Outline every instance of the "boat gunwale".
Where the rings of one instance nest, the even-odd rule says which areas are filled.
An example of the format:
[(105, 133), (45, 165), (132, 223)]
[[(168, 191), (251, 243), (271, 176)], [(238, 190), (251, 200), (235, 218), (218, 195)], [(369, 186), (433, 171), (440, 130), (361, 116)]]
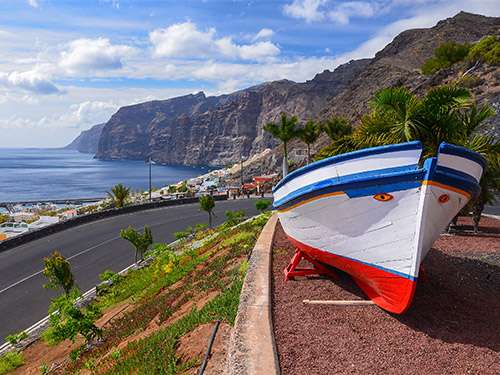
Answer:
[[(368, 175), (362, 177), (358, 177), (360, 174), (349, 175), (344, 177), (350, 177), (347, 181), (340, 183), (334, 180), (339, 178), (332, 178), (323, 180), (300, 188), (290, 193), (279, 201), (272, 204), (275, 209), (282, 210), (282, 206), (292, 206), (297, 203), (291, 203), (298, 199), (304, 198), (305, 195), (315, 193), (321, 194), (320, 192), (329, 189), (335, 188), (337, 192), (344, 192), (344, 190), (352, 190), (352, 187), (359, 189), (362, 188), (367, 188), (373, 185), (379, 186), (381, 182), (387, 185), (415, 181), (416, 184), (420, 185), (426, 173), (425, 168), (417, 168), (414, 166), (405, 166), (407, 167), (404, 171), (391, 172), (387, 172), (401, 167), (393, 168), (388, 168), (385, 173), (380, 173)], [(378, 170), (373, 172), (379, 172), (384, 170)], [(382, 191), (377, 192), (382, 194)], [(405, 190), (406, 188), (400, 190)]]
[(283, 186), (283, 185), (297, 177), (325, 166), (359, 158), (371, 155), (375, 155), (393, 152), (412, 150), (422, 150), (422, 145), (420, 141), (411, 141), (402, 143), (366, 148), (333, 156), (311, 163), (296, 170), (290, 173), (277, 183), (272, 190), (273, 193)]

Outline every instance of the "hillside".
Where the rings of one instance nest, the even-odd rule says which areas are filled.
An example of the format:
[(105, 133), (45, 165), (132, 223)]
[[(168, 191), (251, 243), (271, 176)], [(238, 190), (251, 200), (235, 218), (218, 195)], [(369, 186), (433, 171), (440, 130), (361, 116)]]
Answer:
[[(20, 351), (12, 352), (19, 358), (14, 365), (7, 355), (0, 355), (0, 375), (16, 368), (12, 374), (167, 374), (195, 374), (203, 359), (214, 321), (221, 321), (206, 373), (222, 373), (225, 364), (228, 342), (238, 307), (243, 280), (248, 269), (248, 258), (263, 227), (270, 216), (268, 212), (236, 225), (239, 221), (229, 220), (215, 229), (198, 228), (192, 238), (183, 238), (172, 247), (166, 244), (155, 244), (145, 261), (121, 275), (106, 270), (101, 276), (109, 282), (100, 286), (96, 298), (86, 307), (87, 311), (92, 308), (101, 312), (95, 324), (102, 329), (102, 338), (86, 343), (80, 335), (73, 341), (50, 338), (51, 327), (37, 340)], [(124, 242), (124, 251), (131, 250)]]
[(64, 149), (75, 150), (82, 153), (95, 154), (97, 151), (99, 140), (102, 130), (104, 127), (105, 123), (95, 125), (87, 130), (82, 131), (71, 143), (64, 147)]

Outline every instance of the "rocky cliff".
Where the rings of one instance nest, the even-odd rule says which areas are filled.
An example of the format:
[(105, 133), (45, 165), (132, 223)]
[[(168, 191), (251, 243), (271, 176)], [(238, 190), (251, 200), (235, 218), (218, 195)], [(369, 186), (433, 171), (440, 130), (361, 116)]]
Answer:
[(101, 124), (95, 125), (91, 128), (87, 130), (81, 132), (71, 143), (64, 147), (65, 149), (76, 150), (82, 153), (96, 154), (102, 130), (104, 127), (105, 123)]
[[(441, 21), (433, 28), (408, 30), (401, 33), (372, 59), (356, 60), (317, 75), (310, 81), (299, 83), (286, 80), (266, 83), (230, 94), (216, 97), (207, 97), (202, 93), (161, 101), (154, 101), (121, 108), (103, 128), (96, 157), (103, 159), (144, 159), (151, 154), (155, 160), (169, 164), (200, 165), (224, 165), (236, 162), (243, 156), (254, 155), (269, 147), (275, 147), (277, 142), (261, 129), (266, 122), (276, 120), (281, 112), (297, 115), (300, 119), (313, 118), (324, 119), (336, 114), (348, 117), (355, 123), (367, 110), (369, 101), (375, 92), (384, 87), (406, 85), (418, 94), (422, 93), (430, 87), (456, 79), (460, 72), (454, 67), (430, 76), (421, 75), (420, 68), (424, 61), (433, 55), (434, 49), (445, 41), (474, 42), (489, 34), (500, 34), (500, 18), (482, 16), (461, 12), (454, 17)], [(500, 109), (500, 67), (479, 66), (475, 69), (476, 83), (472, 89), (479, 100), (488, 100), (495, 108)], [(491, 121), (491, 128), (498, 133), (500, 118), (500, 113)], [(279, 150), (274, 150), (272, 160), (279, 160)], [(316, 147), (324, 145), (327, 141), (324, 137)], [(274, 163), (266, 163), (270, 168), (274, 168)]]
[(162, 101), (154, 101), (121, 108), (111, 118), (103, 129), (96, 157), (102, 159), (145, 159), (150, 155), (157, 161), (168, 164), (199, 165), (225, 165), (239, 160), (240, 156), (246, 157), (276, 145), (276, 141), (263, 131), (262, 127), (267, 122), (276, 120), (282, 111), (303, 118), (314, 118), (324, 109), (330, 99), (346, 88), (349, 83), (366, 67), (370, 60), (358, 60), (339, 66), (334, 72), (326, 71), (303, 84), (285, 80), (265, 83), (227, 95), (208, 97), (202, 92)]

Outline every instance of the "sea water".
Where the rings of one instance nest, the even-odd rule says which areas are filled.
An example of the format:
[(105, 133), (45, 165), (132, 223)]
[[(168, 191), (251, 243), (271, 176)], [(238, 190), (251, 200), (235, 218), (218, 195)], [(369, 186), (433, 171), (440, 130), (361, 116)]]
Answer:
[[(121, 183), (135, 190), (146, 190), (149, 186), (149, 166), (143, 161), (122, 160), (118, 161), (103, 161), (94, 159), (92, 154), (83, 154), (73, 150), (51, 149), (14, 149), (0, 148), (0, 202), (15, 201), (104, 197), (116, 183)], [(167, 166), (155, 164), (152, 167), (152, 187), (162, 187), (170, 184), (206, 173), (208, 168), (198, 168), (179, 166)]]

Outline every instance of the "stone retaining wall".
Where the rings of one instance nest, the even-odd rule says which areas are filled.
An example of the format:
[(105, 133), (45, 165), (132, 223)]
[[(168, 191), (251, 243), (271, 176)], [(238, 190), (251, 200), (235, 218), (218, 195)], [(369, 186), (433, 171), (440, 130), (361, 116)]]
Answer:
[(272, 320), (271, 295), (271, 275), (272, 245), (277, 222), (277, 215), (273, 215), (263, 229), (256, 243), (249, 261), (250, 265), (244, 283), (241, 294), (239, 307), (229, 345), (227, 365), (227, 373), (231, 375), (261, 374), (272, 375), (280, 373), (279, 364), (275, 342)]

